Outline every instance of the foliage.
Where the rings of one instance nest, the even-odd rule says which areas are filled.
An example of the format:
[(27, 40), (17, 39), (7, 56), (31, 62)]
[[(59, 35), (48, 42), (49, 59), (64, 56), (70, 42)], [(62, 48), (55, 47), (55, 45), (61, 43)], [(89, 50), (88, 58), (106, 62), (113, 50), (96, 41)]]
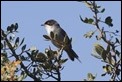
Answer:
[(87, 79), (84, 79), (84, 81), (94, 81), (94, 80), (96, 77), (96, 75), (91, 74), (93, 73), (88, 73), (87, 75)]
[[(66, 45), (71, 43), (72, 42), (72, 38), (69, 40), (68, 41), (65, 37), (64, 39), (62, 47), (60, 50), (52, 50), (51, 47), (47, 48), (45, 48), (45, 52), (42, 52), (40, 51), (35, 47), (28, 48), (27, 46), (28, 45), (24, 43), (25, 38), (21, 38), (15, 35), (18, 33), (18, 23), (17, 23), (9, 25), (6, 30), (1, 29), (1, 81), (23, 81), (26, 77), (30, 77), (31, 78), (35, 81), (42, 81), (46, 79), (51, 77), (57, 81), (61, 81), (61, 72), (64, 68), (64, 66), (63, 66), (68, 59), (63, 59), (62, 56), (62, 52), (64, 48)], [(119, 50), (121, 47), (121, 41), (118, 29), (114, 31), (116, 32), (112, 32), (108, 30), (105, 30), (106, 28), (109, 29), (110, 27), (112, 28), (114, 27), (113, 22), (113, 20), (111, 16), (107, 16), (104, 20), (101, 20), (101, 17), (98, 16), (98, 14), (102, 14), (105, 12), (105, 8), (102, 8), (101, 10), (101, 6), (97, 5), (95, 1), (78, 1), (84, 3), (91, 11), (94, 14), (93, 17), (88, 18), (88, 17), (82, 18), (84, 17), (80, 16), (80, 19), (83, 23), (88, 24), (95, 26), (95, 29), (90, 31), (85, 34), (84, 35), (85, 38), (89, 38), (90, 40), (96, 33), (96, 37), (95, 37), (97, 41), (102, 41), (107, 45), (105, 46), (101, 45), (103, 44), (98, 43), (94, 43), (94, 46), (92, 54), (95, 58), (97, 58), (103, 62), (106, 65), (102, 66), (104, 73), (100, 75), (104, 77), (106, 76), (104, 75), (109, 75), (111, 76), (110, 80), (113, 81), (121, 81), (120, 76), (119, 78), (121, 71), (121, 51)], [(88, 73), (87, 75), (87, 79), (84, 79), (84, 81), (94, 81), (96, 77), (96, 75), (91, 74), (93, 73)], [(44, 38), (48, 41), (52, 39), (56, 40), (55, 39), (57, 35), (53, 35), (55, 34), (52, 32), (50, 33), (52, 37), (46, 36), (48, 35), (43, 35)], [(106, 25), (106, 27), (104, 27), (100, 26), (100, 23), (102, 23)]]
[(103, 13), (105, 12), (105, 8), (102, 8), (101, 10), (101, 6), (97, 5), (95, 1), (80, 1), (83, 3), (92, 11), (94, 15), (92, 16), (94, 17), (88, 18), (86, 16), (84, 20), (80, 15), (80, 20), (85, 23), (88, 24), (90, 24), (96, 27), (95, 30), (96, 31), (92, 31), (88, 32), (85, 34), (84, 35), (85, 38), (90, 38), (94, 35), (95, 35), (96, 32), (98, 32), (98, 36), (96, 33), (96, 39), (97, 41), (101, 41), (101, 42), (103, 41), (106, 45), (106, 47), (102, 47), (104, 46), (98, 43), (95, 43), (94, 46), (93, 50), (92, 55), (93, 56), (101, 60), (103, 61), (101, 62), (105, 62), (105, 66), (104, 64), (103, 69), (105, 73), (101, 74), (101, 76), (105, 76), (107, 74), (111, 76), (110, 80), (113, 81), (120, 81), (121, 79), (119, 78), (121, 71), (120, 72), (121, 68), (121, 50), (119, 50), (121, 47), (121, 41), (119, 33), (118, 35), (119, 31), (117, 30), (114, 32), (110, 32), (108, 29), (107, 31), (104, 29), (108, 27), (103, 28), (105, 27), (100, 26), (100, 23), (104, 23), (105, 24), (109, 27), (113, 27), (114, 26), (112, 22), (113, 22), (113, 20), (111, 16), (108, 16), (104, 19), (106, 20), (101, 20), (101, 17), (98, 16), (99, 13)]
[[(2, 81), (21, 81), (25, 79), (28, 76), (34, 80), (35, 81), (40, 81), (46, 79), (50, 77), (56, 79), (54, 80), (60, 81), (61, 79), (61, 69), (62, 71), (64, 67), (63, 64), (69, 59), (62, 59), (62, 55), (63, 47), (59, 50), (52, 50), (50, 47), (45, 49), (45, 52), (43, 53), (36, 49), (36, 47), (32, 47), (28, 49), (27, 48), (27, 44), (24, 44), (24, 42), (25, 38), (21, 39), (20, 38), (20, 37), (15, 36), (17, 32), (18, 34), (18, 25), (17, 23), (15, 24), (10, 24), (12, 25), (7, 27), (7, 31), (5, 31), (1, 29), (1, 60), (2, 58), (1, 65), (1, 71)], [(15, 74), (20, 72), (20, 77), (18, 73), (18, 75)], [(52, 32), (52, 37), (54, 37), (53, 33)], [(11, 58), (13, 61), (10, 61)], [(46, 38), (47, 38), (46, 34), (45, 37)], [(19, 53), (17, 52), (19, 49)], [(16, 66), (21, 65), (18, 67)], [(14, 58), (15, 60), (13, 60)]]

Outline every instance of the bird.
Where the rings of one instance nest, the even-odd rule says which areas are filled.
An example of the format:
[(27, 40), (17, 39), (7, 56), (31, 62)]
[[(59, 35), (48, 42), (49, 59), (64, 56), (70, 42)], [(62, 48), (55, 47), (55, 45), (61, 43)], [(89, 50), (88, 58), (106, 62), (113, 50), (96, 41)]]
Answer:
[(47, 35), (51, 38), (51, 34), (52, 32), (55, 36), (56, 34), (56, 37), (52, 39), (51, 39), (52, 45), (53, 43), (56, 47), (61, 49), (62, 47), (63, 44), (64, 46), (64, 37), (67, 42), (65, 45), (66, 45), (63, 50), (66, 51), (66, 52), (71, 60), (74, 61), (75, 58), (79, 60), (79, 57), (72, 48), (71, 39), (70, 40), (66, 32), (62, 29), (57, 21), (53, 19), (50, 19), (48, 20), (43, 24), (40, 25), (43, 26), (44, 26), (47, 32)]

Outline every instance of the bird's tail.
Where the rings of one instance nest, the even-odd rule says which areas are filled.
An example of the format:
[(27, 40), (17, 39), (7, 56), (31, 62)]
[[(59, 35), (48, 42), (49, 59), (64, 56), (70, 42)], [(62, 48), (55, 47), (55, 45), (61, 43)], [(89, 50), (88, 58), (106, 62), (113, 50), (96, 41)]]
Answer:
[(78, 55), (75, 53), (73, 49), (69, 49), (65, 50), (67, 53), (69, 57), (73, 62), (75, 58), (80, 62), (81, 62), (79, 59)]

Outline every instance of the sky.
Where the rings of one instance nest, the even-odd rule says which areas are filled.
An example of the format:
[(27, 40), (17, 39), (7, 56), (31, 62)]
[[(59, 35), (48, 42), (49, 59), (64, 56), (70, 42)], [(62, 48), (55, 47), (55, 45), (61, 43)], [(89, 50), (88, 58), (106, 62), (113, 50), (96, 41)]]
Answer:
[[(91, 54), (94, 42), (95, 43), (99, 41), (96, 41), (95, 37), (88, 39), (84, 38), (83, 35), (87, 32), (91, 30), (95, 30), (95, 27), (84, 23), (80, 20), (79, 16), (80, 14), (83, 18), (87, 17), (91, 17), (94, 15), (93, 14), (83, 3), (75, 1), (2, 1), (1, 4), (1, 28), (5, 30), (7, 26), (11, 25), (12, 24), (18, 23), (19, 27), (18, 29), (19, 33), (15, 36), (18, 36), (22, 38), (26, 38), (24, 43), (27, 44), (28, 49), (29, 48), (33, 46), (37, 47), (41, 52), (44, 52), (45, 48), (48, 48), (50, 45), (53, 50), (54, 50), (58, 49), (50, 42), (45, 40), (43, 36), (44, 34), (45, 36), (46, 32), (45, 28), (40, 25), (44, 23), (44, 22), (50, 19), (55, 19), (60, 25), (67, 33), (70, 38), (71, 36), (73, 40), (72, 43), (73, 49), (78, 55), (82, 63), (79, 63), (76, 59), (73, 63), (70, 59), (64, 64), (65, 68), (61, 71), (61, 75), (62, 81), (80, 81), (87, 78), (87, 73), (93, 73), (94, 75), (97, 74), (97, 76), (95, 80), (108, 80), (110, 77), (108, 75), (105, 77), (101, 77), (101, 74), (104, 73), (102, 69), (102, 66), (106, 64), (102, 63), (99, 59), (94, 58)], [(104, 20), (106, 16), (110, 16), (114, 19), (113, 20), (114, 27), (113, 27), (109, 29), (106, 25), (102, 24), (108, 30), (114, 31), (116, 29), (121, 30), (121, 2), (119, 1), (99, 1), (97, 2), (101, 7), (106, 9), (104, 13), (103, 14), (99, 14), (99, 17)], [(67, 54), (63, 51), (63, 56), (64, 58), (68, 58)], [(27, 78), (24, 80), (31, 80), (33, 79)], [(54, 80), (51, 78), (47, 79), (45, 80)], [(100, 43), (103, 44), (105, 43)]]

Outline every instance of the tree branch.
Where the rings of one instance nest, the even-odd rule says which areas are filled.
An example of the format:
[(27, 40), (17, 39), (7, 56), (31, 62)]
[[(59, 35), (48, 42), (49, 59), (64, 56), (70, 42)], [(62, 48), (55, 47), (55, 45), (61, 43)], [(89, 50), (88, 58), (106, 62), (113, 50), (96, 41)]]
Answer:
[[(5, 41), (6, 41), (8, 46), (13, 54), (13, 56), (17, 59), (15, 60), (20, 60), (18, 56), (10, 43), (6, 36), (6, 35), (2, 29), (1, 30), (3, 34), (1, 34), (5, 37)], [(33, 74), (29, 71), (27, 69), (23, 63), (22, 61), (20, 64), (21, 66), (29, 77), (33, 78), (35, 81), (40, 81), (40, 79), (39, 79)]]

